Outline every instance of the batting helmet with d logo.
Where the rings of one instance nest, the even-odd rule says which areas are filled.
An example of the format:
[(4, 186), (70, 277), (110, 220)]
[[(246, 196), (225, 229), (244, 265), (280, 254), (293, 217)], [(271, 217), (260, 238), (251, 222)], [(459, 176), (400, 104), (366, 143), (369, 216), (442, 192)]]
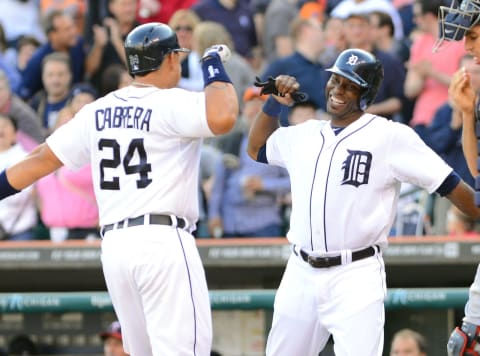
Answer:
[(359, 106), (361, 110), (365, 110), (374, 100), (384, 77), (383, 67), (379, 60), (375, 56), (368, 52), (360, 49), (348, 49), (339, 54), (334, 64), (331, 68), (325, 69), (328, 71), (344, 77), (350, 80), (363, 88), (363, 92), (359, 100)]

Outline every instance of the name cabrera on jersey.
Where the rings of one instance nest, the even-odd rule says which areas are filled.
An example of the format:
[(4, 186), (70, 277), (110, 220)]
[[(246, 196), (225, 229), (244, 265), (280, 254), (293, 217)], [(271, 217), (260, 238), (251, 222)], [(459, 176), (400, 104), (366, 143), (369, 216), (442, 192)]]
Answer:
[(331, 252), (346, 249), (359, 249), (376, 244), (386, 246), (389, 232), (395, 218), (396, 208), (401, 182), (407, 182), (423, 188), (433, 193), (453, 170), (424, 143), (414, 131), (408, 126), (365, 113), (361, 118), (348, 126), (336, 136), (328, 121), (310, 120), (303, 124), (280, 128), (271, 135), (267, 142), (267, 159), (270, 164), (278, 165), (286, 168), (290, 174), (292, 195), (292, 210), (290, 220), (290, 230), (287, 235), (289, 241), (310, 250), (321, 252)]
[(202, 138), (214, 136), (208, 126), (205, 111), (205, 93), (190, 92), (176, 88), (172, 89), (140, 88), (129, 86), (109, 94), (82, 108), (72, 120), (55, 131), (47, 140), (48, 145), (63, 164), (72, 169), (77, 169), (91, 162), (94, 188), (98, 205), (101, 225), (113, 223), (129, 217), (134, 217), (148, 213), (170, 213), (187, 219), (193, 223), (198, 219), (198, 204), (192, 203), (197, 201), (198, 167)]

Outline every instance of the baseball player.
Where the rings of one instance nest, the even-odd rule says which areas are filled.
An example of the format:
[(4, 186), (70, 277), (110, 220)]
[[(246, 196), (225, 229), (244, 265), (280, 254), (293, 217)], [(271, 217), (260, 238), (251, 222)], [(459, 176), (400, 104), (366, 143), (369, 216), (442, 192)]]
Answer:
[(263, 90), (273, 93), (265, 103), (250, 131), (248, 150), (250, 156), (260, 162), (286, 167), (291, 177), (292, 205), (290, 228), (287, 237), (293, 249), (275, 299), (273, 320), (266, 347), (266, 355), (318, 355), (332, 334), (336, 356), (380, 356), (383, 350), (384, 300), (386, 293), (385, 269), (382, 256), (393, 221), (401, 183), (408, 182), (446, 197), (468, 215), (480, 217), (480, 210), (474, 205), (474, 192), (438, 155), (428, 147), (410, 127), (365, 112), (376, 96), (383, 77), (382, 64), (371, 53), (358, 49), (348, 49), (339, 54), (333, 66), (327, 70), (332, 74), (326, 85), (327, 110), (332, 120), (311, 120), (298, 125), (279, 128), (277, 120), (283, 104), (291, 104), (299, 86), (294, 77), (280, 75), (265, 86)]
[[(461, 112), (463, 121), (462, 138), (463, 149), (470, 172), (476, 179), (475, 185), (476, 193), (475, 199), (476, 205), (480, 207), (480, 186), (479, 169), (477, 161), (478, 157), (478, 138), (480, 138), (480, 127), (478, 121), (480, 117), (480, 103), (477, 95), (470, 84), (470, 78), (464, 67), (453, 76), (449, 89), (449, 94), (452, 99), (452, 105)], [(480, 64), (480, 0), (464, 0), (459, 2), (453, 1), (450, 7), (440, 7), (439, 14), (439, 24), (440, 32), (436, 47), (448, 51), (448, 47), (441, 48), (443, 41), (458, 41), (465, 38), (464, 46), (467, 53), (473, 55), (476, 61)], [(447, 351), (450, 356), (480, 356), (480, 266), (479, 266), (469, 292), (469, 298), (465, 308), (465, 315), (461, 326), (454, 329), (447, 344)]]
[(208, 48), (202, 58), (205, 90), (200, 93), (189, 92), (175, 87), (181, 75), (181, 52), (188, 51), (179, 47), (175, 32), (169, 26), (159, 23), (151, 23), (137, 26), (126, 37), (125, 50), (128, 69), (134, 79), (131, 85), (113, 92), (83, 107), (72, 120), (57, 130), (21, 162), (0, 173), (0, 199), (15, 193), (63, 165), (74, 169), (90, 163), (97, 202), (102, 235), (101, 258), (105, 280), (116, 313), (121, 324), (125, 351), (133, 356), (166, 355), (210, 355), (212, 332), (209, 296), (203, 267), (192, 235), (198, 215), (198, 170), (202, 138), (225, 133), (233, 127), (238, 113), (238, 103), (235, 91), (221, 61), (229, 58), (229, 48), (221, 44)]

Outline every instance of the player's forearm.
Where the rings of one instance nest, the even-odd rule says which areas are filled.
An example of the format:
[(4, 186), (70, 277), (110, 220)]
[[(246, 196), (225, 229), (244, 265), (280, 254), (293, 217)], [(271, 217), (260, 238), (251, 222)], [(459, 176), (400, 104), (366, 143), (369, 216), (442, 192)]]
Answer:
[(247, 152), (252, 159), (257, 160), (258, 153), (261, 147), (265, 145), (268, 138), (279, 126), (278, 123), (278, 119), (270, 116), (261, 111), (255, 120), (250, 129), (247, 150)]
[(54, 171), (62, 166), (62, 164), (50, 149), (46, 143), (43, 143), (36, 148), (21, 161), (14, 165), (8, 168), (6, 172), (8, 181), (12, 187), (18, 190), (24, 189), (32, 184), (40, 178)]
[(229, 132), (234, 126), (239, 113), (238, 99), (233, 85), (229, 83), (219, 82), (213, 82), (205, 88), (206, 110), (207, 121), (209, 126), (213, 133), (217, 135)]
[(478, 169), (477, 164), (478, 152), (476, 132), (475, 124), (475, 120), (473, 112), (471, 113), (463, 113), (462, 145), (463, 150), (466, 161), (470, 172), (474, 177), (478, 175)]
[(480, 209), (475, 205), (474, 196), (474, 191), (468, 184), (461, 180), (460, 182), (450, 193), (445, 196), (448, 199), (458, 208), (465, 214), (475, 219), (480, 219)]

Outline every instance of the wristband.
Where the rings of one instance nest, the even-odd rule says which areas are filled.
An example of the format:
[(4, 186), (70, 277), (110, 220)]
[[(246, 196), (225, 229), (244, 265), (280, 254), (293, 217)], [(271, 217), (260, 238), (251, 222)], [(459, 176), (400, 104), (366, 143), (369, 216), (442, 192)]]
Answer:
[(212, 53), (206, 58), (202, 60), (202, 68), (204, 83), (204, 88), (210, 84), (215, 81), (225, 82), (228, 83), (232, 83), (228, 75), (225, 70), (219, 55), (216, 53)]
[(21, 191), (19, 190), (18, 190), (13, 187), (12, 187), (7, 178), (6, 174), (6, 170), (3, 170), (0, 174), (0, 200), (1, 200), (9, 196), (16, 194), (17, 193)]
[(274, 118), (278, 118), (281, 112), (282, 108), (282, 104), (280, 103), (271, 96), (269, 96), (269, 97), (263, 106), (262, 111), (267, 115)]

